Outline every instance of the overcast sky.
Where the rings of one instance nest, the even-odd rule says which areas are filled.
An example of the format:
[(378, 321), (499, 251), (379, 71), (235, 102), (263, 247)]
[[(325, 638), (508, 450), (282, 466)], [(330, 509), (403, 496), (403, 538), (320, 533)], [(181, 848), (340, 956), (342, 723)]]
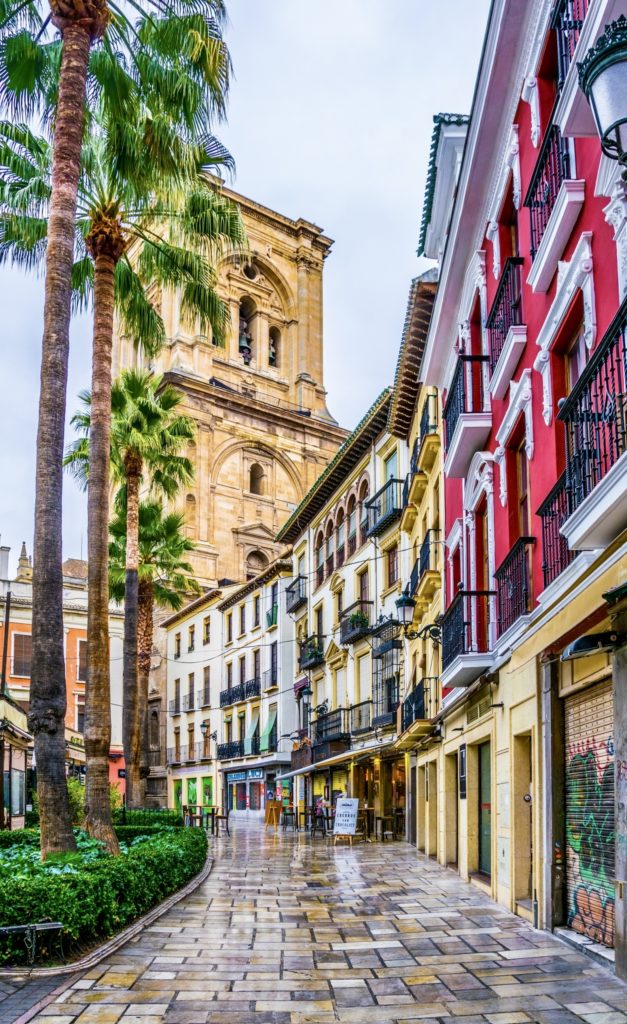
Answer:
[[(272, 0), (227, 0), (230, 17), (228, 35), (235, 71), (229, 103), (229, 123), (215, 129), (237, 160), (236, 190), (289, 216), (311, 219), (336, 241), (325, 267), (325, 372), (329, 408), (342, 425), (351, 429), (383, 387), (392, 382), (411, 278), (429, 265), (415, 258), (432, 126), (432, 115), (439, 111), (468, 113), (470, 106), (490, 0)], [(12, 547), (13, 569), (22, 539), (32, 551), (35, 446), (42, 315), (42, 281), (5, 268), (0, 273), (0, 308), (2, 312), (2, 402), (0, 406), (0, 537)], [(79, 318), (73, 327), (67, 416), (75, 409), (77, 391), (89, 384), (90, 318)], [(76, 557), (86, 553), (85, 500), (69, 478), (65, 482), (64, 555)]]

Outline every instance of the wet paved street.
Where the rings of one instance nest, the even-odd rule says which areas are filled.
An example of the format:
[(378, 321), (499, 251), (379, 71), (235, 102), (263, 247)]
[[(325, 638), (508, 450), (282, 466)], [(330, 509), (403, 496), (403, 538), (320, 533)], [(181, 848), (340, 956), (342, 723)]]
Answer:
[(338, 846), (300, 835), (264, 833), (260, 826), (236, 825), (231, 838), (213, 840), (216, 860), (208, 882), (115, 955), (85, 975), (33, 1019), (51, 1024), (206, 1024), (304, 1024), (308, 1022), (386, 1022), (419, 1020), (426, 1024), (446, 1020), (460, 1024), (578, 1024), (620, 1024), (627, 1021), (627, 988), (604, 969), (545, 933), (536, 932), (449, 871), (445, 871), (404, 843)]

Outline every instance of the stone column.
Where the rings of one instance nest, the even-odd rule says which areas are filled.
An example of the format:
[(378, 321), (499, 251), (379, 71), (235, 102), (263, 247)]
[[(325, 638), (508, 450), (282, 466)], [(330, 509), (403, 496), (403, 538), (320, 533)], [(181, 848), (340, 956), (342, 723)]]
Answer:
[(297, 262), (297, 301), (299, 326), (298, 335), (298, 374), (309, 373), (310, 339), (310, 310), (309, 277), (311, 265), (310, 258), (302, 248), (298, 253)]

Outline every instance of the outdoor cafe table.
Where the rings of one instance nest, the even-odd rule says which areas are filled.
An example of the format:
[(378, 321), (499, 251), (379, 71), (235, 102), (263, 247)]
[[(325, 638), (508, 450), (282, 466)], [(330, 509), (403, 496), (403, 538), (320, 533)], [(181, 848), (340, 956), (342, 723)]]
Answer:
[(186, 824), (208, 828), (210, 827), (213, 836), (215, 833), (215, 816), (218, 809), (215, 807), (207, 805), (200, 805), (187, 805)]

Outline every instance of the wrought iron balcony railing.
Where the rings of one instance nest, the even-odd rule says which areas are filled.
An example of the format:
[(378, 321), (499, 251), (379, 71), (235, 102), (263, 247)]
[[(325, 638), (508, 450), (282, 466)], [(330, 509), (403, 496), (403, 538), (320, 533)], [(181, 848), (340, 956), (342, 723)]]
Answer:
[(367, 700), (354, 705), (350, 709), (350, 733), (353, 735), (358, 735), (372, 730), (372, 700)]
[(569, 511), (566, 471), (560, 477), (537, 512), (542, 521), (543, 560), (542, 565), (544, 588), (548, 587), (568, 566), (575, 557), (560, 529), (568, 517)]
[(493, 374), (504, 347), (510, 328), (522, 324), (522, 299), (521, 268), (524, 261), (519, 257), (511, 257), (506, 260), (502, 274), (486, 324), (490, 341), (490, 372)]
[(367, 511), (368, 523), (367, 531), (369, 536), (379, 535), (401, 516), (402, 510), (402, 491), (403, 481), (399, 479), (390, 479), (373, 497), (366, 502), (365, 506)]
[(350, 734), (349, 714), (348, 709), (343, 708), (339, 708), (318, 716), (312, 724), (314, 741), (315, 743), (324, 742), (334, 739), (347, 738)]
[(371, 625), (374, 605), (372, 601), (366, 601), (358, 600), (346, 608), (340, 616), (340, 643), (345, 644), (355, 643), (356, 641), (369, 634)]
[(171, 715), (179, 715), (181, 712), (181, 703), (180, 698), (175, 698), (170, 701), (170, 706), (169, 710)]
[(438, 427), (437, 402), (437, 395), (433, 394), (429, 394), (425, 400), (420, 422), (419, 446), (421, 447), (427, 436), (437, 433)]
[(244, 755), (244, 740), (237, 740), (218, 744), (217, 747), (217, 756), (219, 760), (228, 760), (243, 757)]
[(274, 666), (264, 671), (263, 676), (263, 689), (266, 690), (270, 689), (278, 685), (278, 667)]
[(206, 761), (211, 760), (210, 742), (209, 738), (206, 740), (196, 741), (196, 761)]
[(561, 91), (573, 59), (574, 53), (588, 8), (590, 0), (558, 0), (553, 11), (551, 25), (556, 33), (558, 64), (558, 91)]
[(494, 596), (494, 591), (459, 591), (442, 616), (441, 622), (442, 638), (442, 669), (447, 669), (456, 658), (465, 655), (487, 653), (490, 649), (490, 598)]
[(299, 575), (293, 581), (286, 589), (286, 610), (288, 614), (291, 614), (307, 604), (307, 577)]
[(421, 578), (429, 571), (437, 571), (438, 567), (438, 554), (439, 530), (435, 529), (429, 529), (426, 534), (420, 549), (419, 558), (420, 574)]
[(220, 707), (226, 707), (241, 701), (244, 699), (244, 684), (240, 683), (224, 690), (220, 694)]
[(460, 355), (452, 379), (443, 413), (445, 428), (445, 448), (449, 451), (456, 427), (463, 414), (482, 412), (484, 407), (483, 366), (488, 360), (488, 356), (478, 355)]
[(171, 747), (167, 749), (167, 763), (170, 765), (177, 764), (181, 764), (181, 755), (182, 747)]
[(194, 690), (188, 693), (183, 695), (182, 700), (182, 707), (183, 711), (190, 711), (194, 710), (195, 706), (195, 695)]
[(606, 475), (619, 458), (627, 451), (627, 300), (625, 300), (568, 397), (560, 404), (559, 419), (564, 422), (566, 433), (566, 483), (570, 515), (574, 512)]
[(407, 509), (410, 505), (409, 496), (413, 474), (411, 472), (407, 474), (403, 483), (402, 500), (402, 505), (403, 509)]
[(547, 131), (539, 153), (536, 165), (525, 200), (525, 206), (529, 207), (531, 230), (531, 258), (535, 258), (554, 207), (563, 181), (571, 178), (570, 165), (570, 157), (568, 144), (562, 137), (558, 126), (554, 123)]
[(316, 667), (324, 663), (324, 637), (320, 635), (311, 635), (301, 643), (300, 648), (299, 665), (302, 670), (309, 669)]
[(391, 674), (384, 673), (379, 679), (375, 673), (373, 708), (374, 713), (372, 721), (372, 727), (383, 727), (394, 724), (396, 720), (396, 714), (400, 701), (400, 675), (398, 671)]
[(423, 677), (413, 688), (402, 704), (401, 719), (401, 727), (403, 732), (417, 721), (424, 721), (430, 717), (429, 706), (432, 694), (437, 692), (438, 677)]
[(518, 539), (507, 556), (494, 574), (497, 585), (497, 604), (498, 612), (497, 627), (499, 636), (506, 632), (519, 618), (532, 610), (533, 595), (532, 582), (532, 557), (535, 538), (523, 537)]

